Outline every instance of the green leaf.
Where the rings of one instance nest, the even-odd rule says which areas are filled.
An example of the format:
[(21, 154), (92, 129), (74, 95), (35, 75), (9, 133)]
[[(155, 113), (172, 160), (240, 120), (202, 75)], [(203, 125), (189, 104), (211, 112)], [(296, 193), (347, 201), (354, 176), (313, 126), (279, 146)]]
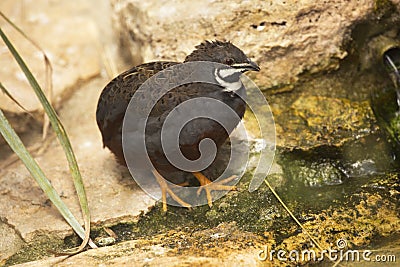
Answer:
[[(84, 218), (86, 232), (82, 232), (82, 228), (77, 227), (77, 222), (75, 218), (72, 222), (70, 217), (64, 217), (71, 226), (84, 241), (84, 243), (89, 240), (88, 235), (90, 231), (90, 214), (85, 191), (78, 165), (69, 140), (64, 128), (59, 119), (56, 113), (46, 97), (37, 81), (17, 51), (0, 27), (0, 35), (6, 45), (24, 73), (37, 96), (50, 120), (51, 125), (57, 136), (62, 146), (69, 164), (69, 168), (73, 178), (73, 180), (80, 204)], [(64, 205), (61, 206), (57, 199), (53, 196), (49, 197), (51, 201), (55, 200), (57, 202), (53, 202), (63, 216), (69, 215), (69, 211), (65, 210), (66, 206)], [(43, 172), (38, 172), (38, 168), (31, 170), (29, 168), (34, 165), (26, 165), (30, 172), (36, 175), (35, 179), (39, 178), (44, 180)], [(43, 186), (50, 182), (46, 179), (48, 182), (40, 181), (40, 185)], [(14, 136), (11, 135), (9, 140), (12, 142), (16, 140)], [(19, 153), (15, 152), (19, 155), (24, 155), (26, 158), (26, 153)], [(93, 243), (89, 243), (92, 247), (96, 247)], [(13, 149), (20, 146), (14, 147), (12, 146)], [(27, 162), (32, 163), (32, 161), (28, 161)], [(49, 188), (45, 187), (44, 190)]]

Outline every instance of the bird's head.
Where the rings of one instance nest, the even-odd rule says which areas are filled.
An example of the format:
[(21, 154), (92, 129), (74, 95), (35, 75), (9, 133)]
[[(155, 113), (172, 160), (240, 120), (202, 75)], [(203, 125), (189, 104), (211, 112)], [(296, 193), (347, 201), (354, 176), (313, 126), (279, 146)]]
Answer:
[(206, 61), (215, 62), (228, 65), (242, 72), (251, 71), (258, 71), (260, 70), (259, 66), (248, 58), (244, 53), (244, 52), (230, 42), (225, 42), (216, 40), (211, 42), (210, 41), (206, 41), (196, 46), (194, 51), (186, 57), (184, 62), (197, 61)]

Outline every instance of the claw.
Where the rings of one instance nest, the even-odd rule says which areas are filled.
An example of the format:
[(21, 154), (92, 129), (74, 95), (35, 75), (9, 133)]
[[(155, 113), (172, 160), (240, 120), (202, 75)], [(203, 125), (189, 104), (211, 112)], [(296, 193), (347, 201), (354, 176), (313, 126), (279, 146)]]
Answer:
[(178, 203), (184, 207), (189, 208), (191, 208), (191, 205), (184, 201), (173, 192), (169, 187), (166, 181), (161, 175), (161, 174), (156, 171), (157, 170), (152, 170), (152, 172), (160, 186), (161, 187), (162, 195), (163, 211), (166, 212), (167, 210), (167, 199), (166, 201), (167, 193), (171, 196), (172, 200), (173, 199)]
[(202, 189), (203, 190), (204, 189), (206, 193), (206, 196), (209, 207), (212, 207), (212, 200), (211, 191), (214, 190), (225, 191), (236, 190), (235, 186), (226, 185), (226, 183), (228, 183), (237, 178), (237, 175), (233, 175), (227, 178), (220, 181), (215, 182), (211, 182), (208, 178), (201, 173), (199, 172), (194, 172), (193, 174), (200, 183), (200, 185), (201, 185), (197, 191), (197, 195), (200, 195)]

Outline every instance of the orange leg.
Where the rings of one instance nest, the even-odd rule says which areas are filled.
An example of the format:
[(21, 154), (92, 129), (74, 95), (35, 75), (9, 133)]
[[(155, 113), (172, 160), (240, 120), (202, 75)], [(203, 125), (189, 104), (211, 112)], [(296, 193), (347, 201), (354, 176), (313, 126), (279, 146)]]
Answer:
[(168, 186), (168, 185), (165, 180), (156, 170), (152, 170), (153, 173), (155, 177), (161, 188), (162, 194), (163, 211), (166, 212), (167, 210), (167, 203), (166, 196), (167, 198), (167, 193), (178, 203), (184, 207), (191, 208), (191, 205), (187, 203), (177, 196)]
[(202, 189), (204, 189), (205, 190), (208, 203), (209, 206), (212, 207), (212, 200), (211, 191), (214, 190), (221, 190), (225, 191), (236, 190), (235, 186), (225, 185), (227, 183), (233, 180), (238, 176), (235, 175), (231, 176), (221, 181), (216, 182), (212, 182), (205, 176), (201, 173), (199, 172), (195, 172), (193, 173), (192, 173), (200, 183), (201, 187), (200, 187), (197, 192), (198, 196), (200, 194)]

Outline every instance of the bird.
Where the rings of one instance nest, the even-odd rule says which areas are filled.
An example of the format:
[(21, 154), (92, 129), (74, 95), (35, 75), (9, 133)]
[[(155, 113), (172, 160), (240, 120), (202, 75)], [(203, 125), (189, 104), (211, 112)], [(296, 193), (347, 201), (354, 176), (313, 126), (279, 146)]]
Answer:
[[(178, 185), (189, 185), (188, 180), (182, 180), (168, 174), (181, 171), (170, 163), (163, 152), (160, 143), (161, 130), (167, 114), (175, 107), (187, 100), (199, 97), (210, 97), (221, 101), (230, 107), (236, 112), (238, 120), (232, 121), (231, 125), (227, 130), (215, 121), (205, 118), (198, 118), (186, 124), (179, 137), (179, 147), (183, 155), (190, 160), (194, 160), (200, 157), (199, 144), (204, 138), (212, 138), (218, 150), (228, 138), (230, 134), (243, 118), (246, 107), (245, 101), (239, 94), (245, 94), (245, 86), (238, 86), (239, 74), (249, 71), (260, 71), (260, 67), (254, 62), (240, 49), (229, 41), (221, 41), (217, 40), (211, 41), (206, 40), (197, 45), (192, 53), (187, 55), (183, 63), (207, 61), (227, 65), (231, 71), (214, 70), (216, 84), (204, 83), (194, 83), (178, 86), (161, 97), (154, 107), (149, 115), (149, 120), (155, 121), (156, 127), (152, 127), (148, 132), (146, 129), (146, 146), (149, 158), (154, 167), (151, 171), (160, 185), (162, 194), (163, 210), (167, 211), (166, 198), (168, 194), (183, 207), (192, 207), (170, 190), (164, 179)], [(122, 141), (122, 126), (126, 110), (131, 99), (141, 85), (159, 72), (181, 63), (172, 61), (154, 61), (135, 66), (112, 79), (104, 88), (99, 97), (96, 113), (96, 121), (102, 136), (103, 146), (108, 148), (115, 156), (119, 164), (127, 166), (124, 156)], [(195, 178), (206, 193), (208, 205), (212, 206), (211, 190), (230, 190), (234, 187), (225, 184), (233, 179), (230, 177), (217, 183), (213, 183), (211, 178), (205, 176), (202, 171), (194, 172), (189, 177)], [(147, 138), (147, 135), (157, 138)]]

